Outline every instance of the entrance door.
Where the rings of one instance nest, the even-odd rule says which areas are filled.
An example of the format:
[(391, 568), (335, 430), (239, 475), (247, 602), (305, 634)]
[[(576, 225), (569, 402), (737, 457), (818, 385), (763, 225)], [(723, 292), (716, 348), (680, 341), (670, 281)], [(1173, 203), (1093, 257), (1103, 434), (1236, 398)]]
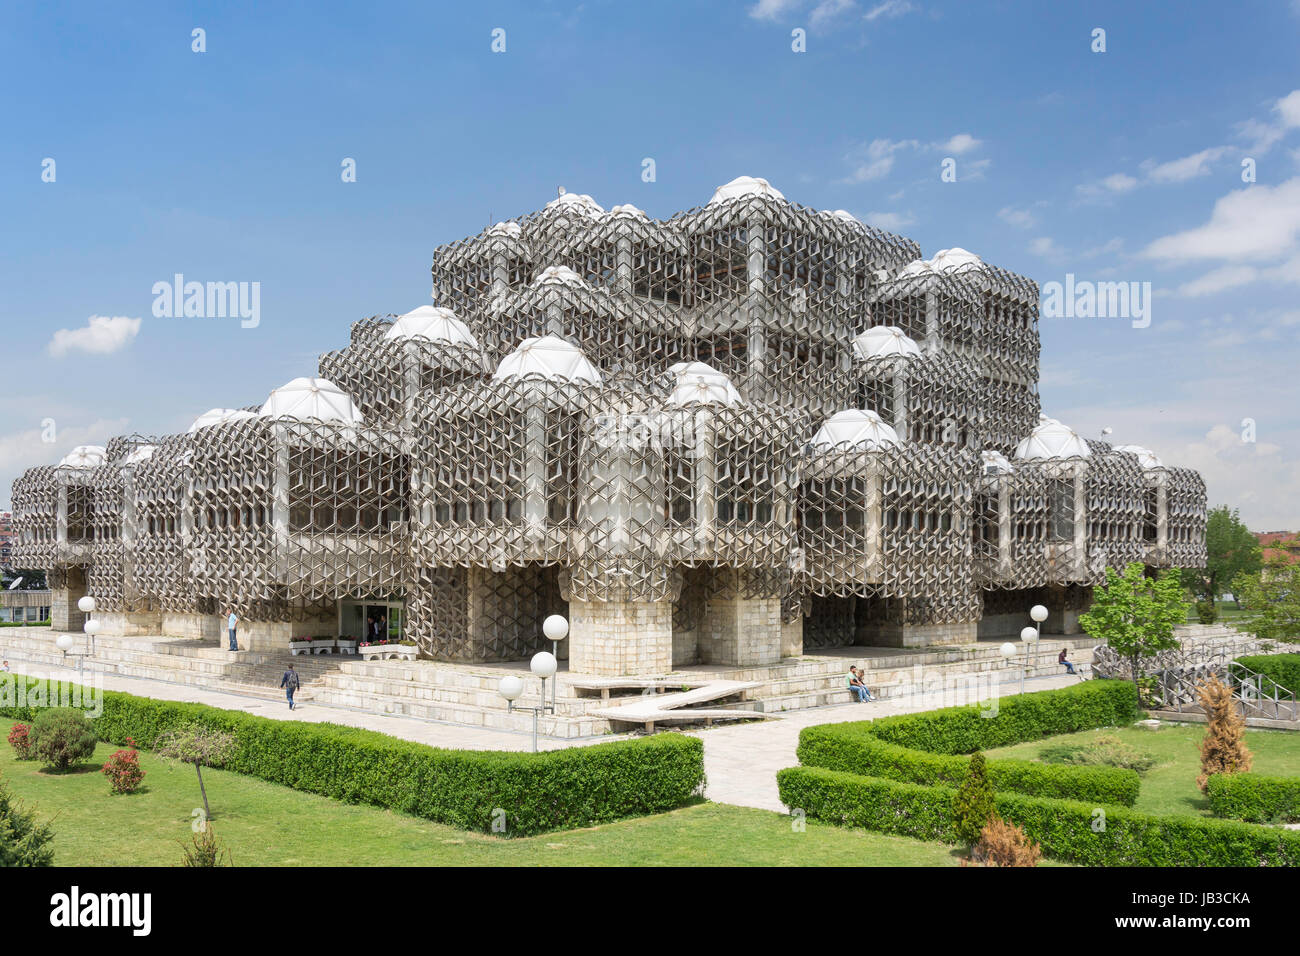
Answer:
[(404, 603), (396, 600), (344, 600), (339, 603), (339, 636), (350, 637), (366, 643), (382, 640), (395, 641), (401, 640), (404, 629)]

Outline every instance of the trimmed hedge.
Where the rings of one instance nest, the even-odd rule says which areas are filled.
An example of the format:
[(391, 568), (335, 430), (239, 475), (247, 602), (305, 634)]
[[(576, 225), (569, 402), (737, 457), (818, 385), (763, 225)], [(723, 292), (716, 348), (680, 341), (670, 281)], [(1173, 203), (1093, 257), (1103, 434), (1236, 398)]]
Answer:
[[(1002, 792), (996, 795), (997, 813), (1005, 821), (1017, 825), (1051, 857), (1093, 866), (1300, 866), (1300, 832), (1259, 827), (1250, 824), (1188, 816), (1155, 816), (1120, 807), (1098, 808), (1086, 803)], [(807, 816), (842, 825), (948, 843), (957, 843), (952, 788), (912, 784), (812, 767), (794, 767), (778, 772), (779, 796), (788, 807), (801, 809)]]
[(1276, 683), (1294, 693), (1300, 693), (1300, 653), (1284, 653), (1280, 654), (1249, 656), (1238, 658), (1238, 662), (1249, 668), (1270, 678)]
[[(879, 740), (869, 734), (870, 724), (844, 732), (838, 724), (807, 727), (800, 735), (798, 758), (803, 765), (926, 785), (959, 785), (969, 769), (968, 756), (932, 754)], [(1009, 790), (1032, 795), (1132, 806), (1136, 801), (1140, 788), (1140, 776), (1132, 769), (1104, 766), (1065, 766), (1010, 759), (988, 759), (987, 765), (988, 778), (996, 791)]]
[[(149, 750), (162, 732), (191, 723), (232, 733), (239, 747), (223, 768), (282, 785), (350, 802), (372, 804), (469, 830), (492, 832), (494, 822), (503, 821), (506, 835), (517, 836), (587, 826), (628, 817), (668, 811), (684, 804), (701, 788), (704, 778), (702, 741), (673, 733), (539, 753), (445, 750), (402, 740), (381, 733), (338, 725), (276, 720), (199, 704), (156, 700), (113, 691), (103, 691), (103, 714), (92, 721), (98, 739), (122, 745), (130, 736), (140, 748)], [(36, 708), (0, 705), (0, 717), (30, 721)], [(16, 701), (13, 688), (2, 684), (19, 675), (0, 675), (0, 701)]]
[[(1131, 723), (1138, 715), (1136, 689), (1127, 681), (1092, 681), (1060, 689), (1015, 696), (999, 702), (997, 716), (985, 716), (989, 710), (973, 705), (882, 718), (872, 721), (811, 726), (801, 732), (798, 753), (800, 764), (924, 785), (958, 784), (964, 778), (968, 762), (962, 754), (1093, 728)], [(1047, 797), (1087, 800), (1132, 807), (1140, 790), (1139, 774), (1127, 768), (1064, 766), (1009, 759), (988, 761), (988, 776), (995, 789)]]
[(1207, 779), (1207, 791), (1211, 812), (1217, 817), (1241, 820), (1255, 823), (1300, 822), (1300, 777), (1274, 777), (1248, 773), (1214, 774)]

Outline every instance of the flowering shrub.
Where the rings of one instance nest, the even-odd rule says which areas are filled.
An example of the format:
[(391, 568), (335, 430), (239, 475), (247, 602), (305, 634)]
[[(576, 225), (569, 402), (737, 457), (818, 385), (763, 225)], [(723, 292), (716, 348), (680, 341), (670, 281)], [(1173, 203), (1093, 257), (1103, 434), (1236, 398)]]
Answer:
[(14, 723), (8, 735), (8, 741), (14, 750), (17, 760), (28, 760), (34, 758), (32, 743), (29, 735), (30, 725), (22, 723)]
[(139, 767), (139, 755), (133, 739), (128, 737), (125, 742), (133, 749), (116, 751), (102, 767), (102, 772), (110, 778), (111, 793), (134, 793), (142, 783), (145, 772)]

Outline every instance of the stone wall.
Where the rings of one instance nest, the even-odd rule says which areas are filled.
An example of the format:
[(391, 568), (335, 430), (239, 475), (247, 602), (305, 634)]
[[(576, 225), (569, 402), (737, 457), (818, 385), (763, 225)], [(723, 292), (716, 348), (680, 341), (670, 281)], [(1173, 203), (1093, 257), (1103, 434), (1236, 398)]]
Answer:
[(590, 602), (570, 600), (569, 668), (571, 673), (604, 676), (654, 675), (668, 673), (673, 665), (672, 603), (668, 601), (650, 602)]

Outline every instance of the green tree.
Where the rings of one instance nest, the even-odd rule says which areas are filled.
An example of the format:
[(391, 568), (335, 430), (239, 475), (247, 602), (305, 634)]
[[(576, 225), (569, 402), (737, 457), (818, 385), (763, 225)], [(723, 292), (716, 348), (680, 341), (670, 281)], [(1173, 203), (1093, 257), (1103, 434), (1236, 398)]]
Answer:
[(70, 765), (93, 755), (97, 742), (92, 726), (81, 711), (70, 708), (47, 708), (38, 714), (29, 731), (32, 750), (48, 766), (64, 772)]
[(37, 823), (33, 813), (24, 810), (15, 802), (4, 783), (0, 780), (0, 867), (43, 867), (52, 865), (53, 851), (48, 845), (54, 836), (47, 824)]
[(1210, 510), (1207, 515), (1206, 537), (1207, 563), (1205, 569), (1185, 569), (1185, 584), (1204, 600), (1215, 605), (1220, 594), (1241, 575), (1258, 572), (1262, 565), (1262, 550), (1257, 539), (1240, 520), (1238, 512), (1223, 505)]
[(1262, 639), (1289, 641), (1300, 641), (1300, 563), (1289, 563), (1285, 556), (1277, 555), (1269, 561), (1262, 571), (1238, 576), (1232, 583), (1233, 592), (1245, 606), (1247, 612), (1242, 624)]
[(970, 847), (977, 844), (985, 827), (995, 815), (996, 809), (993, 789), (987, 777), (985, 756), (980, 750), (971, 755), (968, 771), (953, 799), (956, 832), (959, 838)]
[(165, 759), (189, 764), (195, 767), (204, 805), (205, 825), (212, 817), (201, 770), (203, 766), (218, 767), (224, 764), (233, 756), (237, 746), (235, 739), (232, 735), (223, 731), (211, 730), (196, 724), (173, 729), (162, 734), (155, 743), (155, 752)]
[(1146, 577), (1143, 564), (1130, 563), (1121, 574), (1108, 567), (1106, 585), (1096, 590), (1092, 606), (1079, 620), (1082, 627), (1091, 636), (1106, 643), (1116, 654), (1130, 662), (1132, 678), (1140, 693), (1144, 660), (1162, 651), (1178, 647), (1179, 643), (1174, 634), (1174, 627), (1186, 621), (1188, 609), (1180, 576), (1175, 570), (1162, 571), (1154, 578)]

